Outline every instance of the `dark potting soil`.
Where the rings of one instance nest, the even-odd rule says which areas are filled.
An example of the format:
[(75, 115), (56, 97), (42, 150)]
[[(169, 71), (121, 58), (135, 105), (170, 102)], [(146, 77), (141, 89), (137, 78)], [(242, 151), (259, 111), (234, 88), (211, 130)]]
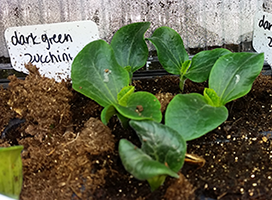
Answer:
[[(229, 110), (229, 118), (219, 127), (199, 139), (188, 142), (188, 152), (203, 157), (206, 161), (204, 166), (186, 163), (180, 173), (180, 179), (168, 178), (164, 185), (152, 193), (146, 181), (138, 181), (125, 171), (118, 156), (117, 146), (120, 138), (126, 138), (136, 145), (141, 145), (132, 129), (124, 130), (116, 118), (112, 118), (108, 126), (104, 126), (99, 119), (102, 108), (90, 99), (72, 90), (70, 83), (65, 82), (57, 83), (53, 80), (41, 77), (34, 66), (29, 65), (30, 75), (24, 80), (20, 80), (14, 77), (10, 77), (11, 82), (8, 89), (0, 89), (0, 128), (1, 134), (12, 119), (17, 118), (25, 119), (25, 122), (7, 130), (4, 138), (0, 140), (0, 146), (25, 145), (22, 154), (24, 179), (21, 199), (98, 199), (148, 200), (169, 199), (203, 199), (207, 197), (224, 200), (233, 199), (272, 199), (272, 145), (270, 137), (271, 125), (272, 95), (272, 81), (270, 76), (260, 75), (256, 80), (250, 93), (243, 97), (226, 105)], [(137, 90), (148, 91), (156, 95), (162, 104), (163, 113), (169, 101), (179, 92), (178, 84), (179, 80), (177, 76), (166, 76), (160, 78), (137, 80), (133, 83)], [(207, 84), (193, 83), (187, 80), (185, 87), (185, 93), (194, 92), (202, 93)]]

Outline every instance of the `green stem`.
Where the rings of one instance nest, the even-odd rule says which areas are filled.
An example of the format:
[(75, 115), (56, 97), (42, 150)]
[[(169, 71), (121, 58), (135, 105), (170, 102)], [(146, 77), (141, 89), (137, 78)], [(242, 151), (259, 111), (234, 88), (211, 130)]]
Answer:
[(129, 85), (133, 84), (132, 83), (133, 72), (131, 71), (129, 71), (129, 76), (130, 80)]
[(119, 120), (120, 121), (123, 128), (126, 129), (129, 127), (129, 123), (128, 125), (130, 119), (129, 119), (125, 117), (119, 113), (116, 113), (117, 116)]
[(179, 87), (181, 91), (181, 93), (183, 93), (185, 81), (187, 80), (187, 78), (181, 75), (180, 80)]
[(147, 180), (151, 188), (151, 190), (152, 192), (158, 188), (164, 183), (166, 176), (167, 175), (159, 175), (148, 179)]

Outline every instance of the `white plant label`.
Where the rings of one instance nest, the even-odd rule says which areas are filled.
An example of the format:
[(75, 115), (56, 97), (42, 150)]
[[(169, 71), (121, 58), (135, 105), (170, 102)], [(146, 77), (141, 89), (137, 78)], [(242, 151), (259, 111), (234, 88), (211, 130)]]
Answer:
[(56, 81), (60, 81), (71, 77), (71, 65), (78, 52), (86, 45), (92, 41), (99, 39), (98, 27), (93, 21), (79, 21), (77, 22), (68, 22), (51, 24), (35, 25), (31, 26), (15, 27), (8, 28), (5, 32), (5, 37), (12, 65), (15, 70), (25, 72), (23, 73), (28, 73), (24, 65), (25, 64), (30, 62), (38, 67), (41, 74), (51, 78), (55, 78)]
[(264, 52), (265, 56), (265, 59), (270, 66), (272, 66), (272, 14), (261, 11), (258, 11), (255, 15), (254, 21), (254, 25), (253, 44), (253, 48), (259, 53)]

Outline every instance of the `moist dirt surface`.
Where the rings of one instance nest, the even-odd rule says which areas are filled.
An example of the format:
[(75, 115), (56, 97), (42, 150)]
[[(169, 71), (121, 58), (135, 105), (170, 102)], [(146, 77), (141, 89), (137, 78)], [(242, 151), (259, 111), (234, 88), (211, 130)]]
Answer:
[[(271, 117), (272, 103), (272, 80), (270, 76), (261, 75), (255, 80), (252, 90), (245, 96), (227, 104), (229, 115), (228, 119), (216, 129), (198, 139), (188, 142), (187, 152), (205, 159), (206, 163), (202, 166), (193, 162), (185, 163), (178, 179), (168, 177), (163, 185), (152, 193), (147, 182), (137, 180), (124, 169), (118, 155), (118, 141), (122, 138), (126, 138), (136, 145), (141, 146), (137, 136), (131, 128), (124, 130), (114, 116), (106, 127), (99, 119), (102, 107), (86, 97), (74, 91), (69, 82), (56, 83), (54, 80), (42, 77), (34, 66), (28, 65), (30, 73), (25, 80), (20, 80), (13, 76), (9, 77), (10, 83), (7, 89), (0, 88), (0, 129), (1, 133), (0, 146), (23, 145), (24, 149), (22, 153), (23, 169), (23, 186), (20, 199), (42, 200), (67, 199), (93, 199), (150, 200), (171, 199), (175, 200), (216, 199), (226, 200), (239, 199), (271, 199), (272, 193), (272, 146), (271, 137), (272, 121)], [(175, 76), (166, 76), (152, 79), (133, 80), (137, 91), (147, 91), (155, 94), (162, 104), (162, 113), (166, 110), (167, 105), (174, 95), (179, 93), (179, 78)], [(185, 86), (184, 92), (189, 93), (193, 92), (202, 93), (208, 83), (193, 83), (187, 80)]]

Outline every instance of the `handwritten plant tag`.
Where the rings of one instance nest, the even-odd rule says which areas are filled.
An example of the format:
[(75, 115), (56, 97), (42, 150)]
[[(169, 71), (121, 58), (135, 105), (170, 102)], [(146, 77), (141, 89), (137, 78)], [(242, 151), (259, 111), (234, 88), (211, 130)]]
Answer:
[(92, 41), (99, 39), (98, 27), (93, 21), (78, 21), (76, 22), (69, 22), (49, 24), (38, 25), (18, 27), (12, 27), (5, 30), (5, 37), (12, 65), (15, 70), (25, 72), (23, 73), (28, 73), (28, 72), (23, 65), (30, 62), (38, 67), (41, 74), (51, 78), (55, 78), (56, 81), (60, 81), (64, 79), (70, 78), (71, 65), (78, 52), (86, 45)]
[(272, 66), (272, 14), (261, 11), (258, 11), (255, 15), (254, 21), (254, 25), (253, 44), (253, 48), (259, 53), (264, 52), (265, 56), (265, 59), (270, 66)]

